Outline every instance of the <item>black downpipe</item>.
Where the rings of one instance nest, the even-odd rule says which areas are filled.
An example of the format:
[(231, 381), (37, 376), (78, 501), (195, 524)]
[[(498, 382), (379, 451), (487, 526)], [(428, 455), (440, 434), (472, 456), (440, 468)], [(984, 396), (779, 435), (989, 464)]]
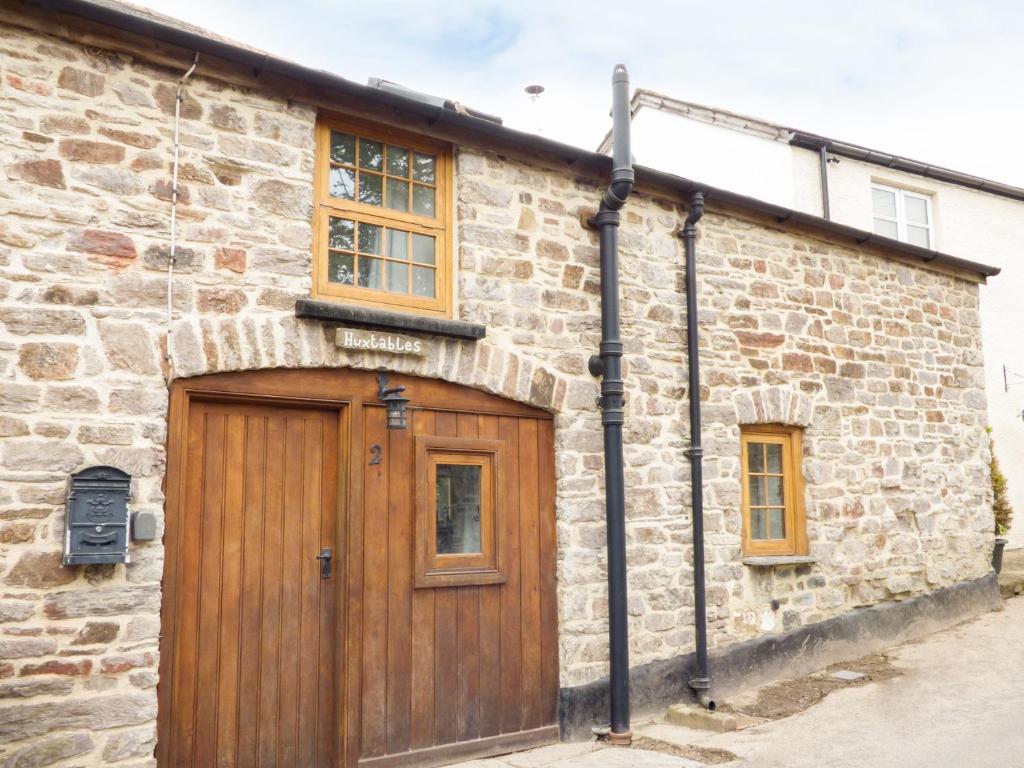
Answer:
[(598, 355), (591, 357), (589, 367), (593, 375), (602, 377), (600, 404), (602, 415), (604, 451), (608, 572), (610, 672), (610, 742), (629, 745), (632, 736), (630, 722), (624, 483), (623, 454), (624, 389), (621, 366), (623, 347), (620, 335), (619, 292), (617, 237), (621, 210), (632, 190), (634, 179), (630, 148), (630, 118), (628, 73), (622, 64), (613, 69), (613, 166), (610, 182), (602, 198), (598, 211), (587, 223), (599, 231), (601, 288), (601, 316), (602, 336)]
[(692, 524), (696, 657), (696, 676), (688, 682), (701, 705), (713, 711), (716, 705), (710, 694), (711, 681), (708, 668), (703, 503), (703, 491), (700, 382), (698, 326), (698, 299), (696, 279), (696, 224), (704, 214), (704, 195), (698, 191), (692, 195), (689, 213), (680, 234), (684, 242), (685, 261), (687, 339), (689, 416), (690, 426), (690, 446), (686, 452), (691, 464)]
[(826, 220), (830, 220), (830, 206), (827, 167), (828, 165), (828, 154), (826, 146), (822, 145), (819, 149), (820, 183), (823, 216)]

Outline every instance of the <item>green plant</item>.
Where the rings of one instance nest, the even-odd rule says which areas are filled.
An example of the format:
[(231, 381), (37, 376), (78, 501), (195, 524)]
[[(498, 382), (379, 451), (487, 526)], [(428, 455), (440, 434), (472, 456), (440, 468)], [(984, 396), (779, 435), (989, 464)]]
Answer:
[(990, 436), (990, 471), (993, 494), (993, 508), (995, 523), (995, 531), (997, 536), (1003, 536), (1008, 532), (1013, 518), (1013, 509), (1008, 497), (1007, 488), (1007, 480), (1001, 469), (995, 453), (995, 443), (991, 438), (992, 428), (987, 426), (987, 431)]

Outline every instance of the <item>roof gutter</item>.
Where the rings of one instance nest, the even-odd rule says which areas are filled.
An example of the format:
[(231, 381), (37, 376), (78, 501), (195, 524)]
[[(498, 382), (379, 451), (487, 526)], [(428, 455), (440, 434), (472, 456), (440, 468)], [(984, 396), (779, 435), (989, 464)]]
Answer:
[(1024, 189), (899, 156), (806, 132), (794, 131), (791, 135), (789, 144), (796, 147), (820, 151), (824, 150), (833, 154), (965, 187), (1017, 200), (1024, 201)]
[[(379, 88), (359, 84), (341, 77), (204, 35), (182, 26), (93, 0), (22, 0), (25, 5), (76, 16), (202, 54), (206, 58), (220, 59), (252, 69), (255, 77), (270, 74), (311, 84), (342, 96), (354, 97), (422, 117), (431, 125), (451, 126), (474, 134), (558, 157), (568, 165), (587, 163), (600, 173), (610, 172), (613, 166), (612, 158), (543, 137), (505, 127), (487, 119), (460, 112), (444, 104), (430, 104)], [(703, 189), (706, 201), (715, 201), (772, 216), (780, 223), (794, 222), (823, 233), (850, 239), (859, 244), (866, 242), (922, 261), (990, 277), (1001, 272), (998, 268), (879, 236), (872, 233), (734, 193), (717, 189), (671, 174), (635, 165), (637, 185), (649, 184), (668, 188), (688, 196)], [(837, 146), (854, 147), (810, 134), (794, 133), (794, 142), (815, 139), (828, 142), (828, 151), (843, 156)], [(996, 183), (977, 179), (983, 186), (975, 187), (990, 192)]]

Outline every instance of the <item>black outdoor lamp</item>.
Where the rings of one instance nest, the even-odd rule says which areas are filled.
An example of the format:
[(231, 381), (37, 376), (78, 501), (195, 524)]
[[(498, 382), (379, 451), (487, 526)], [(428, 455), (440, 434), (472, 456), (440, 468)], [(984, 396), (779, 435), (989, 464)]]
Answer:
[(381, 372), (378, 376), (379, 389), (378, 394), (378, 399), (386, 405), (387, 429), (406, 429), (407, 423), (406, 405), (410, 400), (400, 394), (405, 391), (405, 387), (388, 387), (388, 376)]

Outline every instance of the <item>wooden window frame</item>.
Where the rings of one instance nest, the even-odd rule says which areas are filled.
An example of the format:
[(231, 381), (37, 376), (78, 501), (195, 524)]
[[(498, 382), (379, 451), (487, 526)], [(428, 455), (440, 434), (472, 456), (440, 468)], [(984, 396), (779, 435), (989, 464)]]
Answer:
[[(506, 470), (506, 447), (504, 441), (467, 438), (428, 436), (416, 436), (415, 468), (416, 490), (415, 563), (415, 588), (424, 588), (479, 585), (503, 583), (506, 579), (503, 559), (505, 552), (501, 535), (505, 512), (504, 501), (498, 492)], [(438, 554), (436, 550), (436, 469), (437, 464), (456, 464), (481, 466), (481, 553)]]
[[(742, 515), (742, 552), (748, 556), (780, 556), (808, 554), (802, 470), (802, 444), (803, 430), (799, 427), (760, 424), (741, 426), (741, 460)], [(784, 520), (787, 538), (778, 540), (752, 540), (748, 460), (748, 447), (751, 442), (779, 444), (783, 446), (782, 454), (783, 500), (785, 507)]]
[[(312, 280), (312, 294), (315, 299), (342, 300), (348, 304), (380, 308), (423, 315), (448, 318), (452, 312), (451, 218), (452, 210), (450, 199), (452, 164), (452, 145), (389, 127), (341, 117), (320, 115), (315, 128), (315, 149)], [(435, 297), (431, 298), (333, 283), (327, 280), (329, 220), (333, 216), (435, 237)], [(435, 217), (428, 217), (333, 197), (329, 193), (330, 145), (332, 129), (387, 144), (397, 144), (414, 151), (429, 153), (435, 156)]]

